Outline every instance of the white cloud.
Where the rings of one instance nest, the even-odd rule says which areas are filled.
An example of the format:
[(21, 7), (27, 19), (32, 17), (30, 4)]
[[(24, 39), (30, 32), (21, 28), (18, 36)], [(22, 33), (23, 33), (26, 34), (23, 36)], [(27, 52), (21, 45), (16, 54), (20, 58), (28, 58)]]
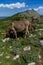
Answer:
[(37, 11), (40, 15), (43, 15), (43, 6), (40, 6), (36, 8), (29, 8), (29, 10), (35, 9), (33, 10)]
[(29, 10), (35, 9), (34, 10), (36, 11), (43, 10), (43, 6), (40, 6), (36, 8), (29, 8)]
[(26, 7), (26, 5), (23, 1), (23, 3), (17, 2), (18, 3), (6, 4), (0, 4), (0, 9), (1, 7), (6, 8), (11, 8), (9, 9), (19, 8)]
[(39, 6), (38, 8), (34, 8), (35, 11), (42, 10), (43, 8), (43, 6)]

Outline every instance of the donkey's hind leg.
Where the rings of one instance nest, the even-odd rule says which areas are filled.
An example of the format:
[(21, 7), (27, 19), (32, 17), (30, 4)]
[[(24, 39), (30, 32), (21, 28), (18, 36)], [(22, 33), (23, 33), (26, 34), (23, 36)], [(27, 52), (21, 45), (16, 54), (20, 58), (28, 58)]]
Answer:
[(16, 28), (12, 28), (12, 29), (14, 33), (16, 39), (17, 37), (17, 33), (15, 29)]
[(25, 38), (29, 35), (28, 26), (26, 26), (25, 33)]

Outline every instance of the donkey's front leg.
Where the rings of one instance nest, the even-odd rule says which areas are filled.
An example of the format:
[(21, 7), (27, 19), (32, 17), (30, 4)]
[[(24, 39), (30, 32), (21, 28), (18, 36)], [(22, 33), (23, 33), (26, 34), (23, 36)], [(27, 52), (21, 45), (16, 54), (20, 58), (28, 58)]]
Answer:
[(16, 28), (12, 28), (15, 36), (16, 39), (17, 37), (17, 33), (15, 29)]

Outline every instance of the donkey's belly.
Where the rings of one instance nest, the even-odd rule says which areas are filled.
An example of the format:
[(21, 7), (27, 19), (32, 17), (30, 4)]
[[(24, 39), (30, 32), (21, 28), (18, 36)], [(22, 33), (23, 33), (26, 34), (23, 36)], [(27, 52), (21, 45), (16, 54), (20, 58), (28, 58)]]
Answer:
[(17, 25), (19, 26), (15, 26), (15, 28), (17, 32), (21, 32), (21, 31), (25, 30), (25, 25)]

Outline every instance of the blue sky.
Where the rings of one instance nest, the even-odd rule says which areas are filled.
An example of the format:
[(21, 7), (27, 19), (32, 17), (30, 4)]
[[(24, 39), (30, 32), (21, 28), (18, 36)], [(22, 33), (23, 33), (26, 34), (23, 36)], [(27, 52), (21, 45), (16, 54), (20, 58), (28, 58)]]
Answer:
[(43, 0), (0, 0), (0, 14), (1, 18), (3, 16), (10, 16), (18, 12), (19, 12), (27, 10), (32, 9), (36, 10), (39, 14), (43, 15)]

